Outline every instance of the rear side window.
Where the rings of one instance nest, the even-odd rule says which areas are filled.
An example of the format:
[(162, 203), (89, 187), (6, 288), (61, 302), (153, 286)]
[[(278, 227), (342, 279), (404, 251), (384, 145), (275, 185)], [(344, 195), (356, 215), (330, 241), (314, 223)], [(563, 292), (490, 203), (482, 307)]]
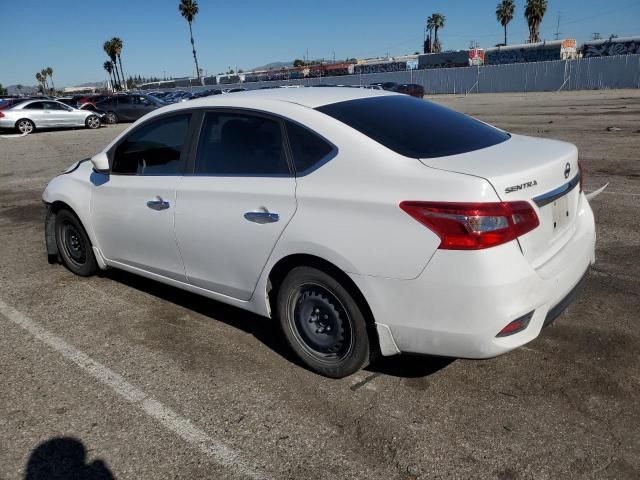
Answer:
[(350, 126), (397, 153), (411, 158), (432, 158), (460, 154), (489, 147), (505, 141), (510, 138), (508, 134), (463, 114), (430, 102), (404, 95), (394, 95), (353, 100), (322, 106), (318, 110)]
[(184, 170), (184, 149), (189, 128), (190, 114), (184, 114), (164, 118), (151, 122), (135, 131), (116, 147), (111, 171), (115, 174), (144, 175), (182, 175)]
[(203, 126), (200, 136), (196, 160), (195, 175), (267, 176), (290, 176), (290, 171), (285, 152), (280, 122), (272, 119), (240, 113), (224, 113), (208, 112), (205, 117)]
[(288, 121), (286, 125), (288, 137), (294, 160), (296, 172), (304, 174), (311, 169), (320, 165), (329, 154), (333, 151), (334, 147), (330, 144), (309, 130), (296, 124)]
[(42, 110), (43, 108), (43, 103), (41, 102), (34, 102), (23, 107), (23, 109), (36, 110)]

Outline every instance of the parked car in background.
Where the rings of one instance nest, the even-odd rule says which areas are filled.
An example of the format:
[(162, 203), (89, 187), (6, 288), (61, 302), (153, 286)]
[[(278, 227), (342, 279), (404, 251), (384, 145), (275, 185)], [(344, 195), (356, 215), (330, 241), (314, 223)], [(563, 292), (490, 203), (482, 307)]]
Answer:
[(114, 124), (122, 121), (127, 122), (135, 121), (150, 112), (167, 104), (152, 96), (144, 94), (120, 94), (111, 96), (95, 105), (97, 109), (105, 112), (105, 123)]
[(91, 129), (98, 129), (101, 124), (101, 118), (96, 112), (80, 110), (54, 100), (31, 100), (19, 103), (5, 110), (0, 110), (0, 128), (7, 128), (14, 129), (23, 134), (30, 134), (36, 129), (71, 127), (85, 127)]
[(83, 96), (79, 96), (75, 97), (78, 103), (78, 105), (82, 105), (84, 103), (90, 102), (95, 104), (104, 100), (112, 97), (114, 95), (87, 95)]
[(400, 84), (395, 87), (394, 91), (412, 96), (418, 98), (424, 98), (424, 87), (418, 84)]
[(78, 108), (79, 106), (77, 98), (69, 97), (59, 97), (55, 100), (61, 102), (73, 108)]
[(224, 94), (236, 93), (238, 92), (247, 91), (247, 89), (242, 87), (233, 87), (235, 88), (231, 88), (223, 89), (222, 92)]
[(388, 91), (395, 91), (395, 88), (399, 85), (395, 82), (376, 82), (369, 84), (372, 86), (377, 86), (381, 87), (381, 89)]
[(595, 257), (595, 220), (583, 188), (577, 148), (569, 143), (511, 134), (437, 104), (396, 93), (356, 88), (304, 88), (260, 90), (191, 101), (164, 107), (124, 131), (88, 161), (79, 161), (49, 183), (42, 197), (48, 208), (45, 224), (47, 252), (52, 263), (60, 259), (69, 270), (85, 277), (112, 266), (276, 319), (289, 346), (307, 366), (329, 377), (344, 377), (365, 366), (377, 355), (412, 353), (479, 359), (500, 355), (532, 341), (567, 307)]
[(0, 100), (0, 110), (5, 110), (12, 107), (13, 106), (26, 101), (29, 100), (35, 99), (39, 99), (40, 98), (32, 97), (24, 97), (16, 98), (9, 97), (1, 99)]

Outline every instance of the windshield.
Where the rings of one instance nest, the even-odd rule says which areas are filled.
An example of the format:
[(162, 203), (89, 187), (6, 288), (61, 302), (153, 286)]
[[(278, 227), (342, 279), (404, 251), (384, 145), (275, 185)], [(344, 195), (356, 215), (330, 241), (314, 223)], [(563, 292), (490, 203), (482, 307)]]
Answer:
[(395, 95), (358, 99), (321, 106), (316, 109), (346, 124), (401, 155), (414, 158), (434, 158), (465, 153), (499, 144), (509, 139), (509, 134), (463, 114), (431, 102), (404, 95)]

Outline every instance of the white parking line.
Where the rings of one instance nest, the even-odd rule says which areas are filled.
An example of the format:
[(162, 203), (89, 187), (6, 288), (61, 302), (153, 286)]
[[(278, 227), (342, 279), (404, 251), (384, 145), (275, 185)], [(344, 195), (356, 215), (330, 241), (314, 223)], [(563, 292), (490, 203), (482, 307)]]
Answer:
[(189, 444), (195, 447), (214, 461), (240, 474), (253, 479), (268, 478), (263, 474), (258, 472), (250, 465), (236, 452), (218, 440), (213, 438), (193, 424), (189, 419), (182, 416), (125, 380), (122, 376), (98, 362), (50, 332), (28, 317), (0, 300), (0, 314), (7, 319), (25, 330), (38, 340), (59, 353), (66, 359), (74, 363), (80, 368), (100, 382), (108, 387), (121, 397), (139, 407), (149, 416), (157, 421), (168, 430), (173, 432)]

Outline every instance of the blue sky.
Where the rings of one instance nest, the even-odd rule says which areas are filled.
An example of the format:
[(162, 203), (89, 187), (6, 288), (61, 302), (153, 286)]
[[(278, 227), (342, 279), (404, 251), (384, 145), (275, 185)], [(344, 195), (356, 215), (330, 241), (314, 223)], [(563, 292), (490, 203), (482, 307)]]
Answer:
[[(424, 20), (432, 12), (440, 12), (446, 16), (446, 27), (440, 34), (445, 49), (466, 48), (473, 39), (486, 48), (502, 41), (502, 31), (493, 14), (498, 0), (383, 0), (324, 0), (320, 1), (248, 0), (221, 1), (199, 0), (200, 12), (194, 23), (194, 33), (200, 66), (210, 74), (237, 67), (246, 69), (271, 62), (301, 58), (308, 48), (310, 58), (339, 58), (411, 53), (421, 48)], [(178, 0), (88, 0), (16, 1), (0, 0), (0, 83), (34, 85), (34, 73), (47, 65), (53, 68), (56, 87), (106, 79), (102, 65), (106, 58), (101, 48), (104, 40), (117, 35), (124, 40), (123, 63), (126, 74), (183, 76), (193, 74), (194, 69), (188, 35), (188, 26), (177, 10)], [(576, 38), (580, 42), (590, 38), (591, 32), (600, 32), (604, 37), (616, 32), (619, 36), (640, 35), (640, 1), (624, 0), (549, 0), (549, 8), (541, 28), (543, 38), (554, 39), (559, 10), (561, 14), (560, 30), (564, 37)], [(520, 43), (527, 38), (527, 27), (524, 18), (524, 0), (516, 0), (516, 15), (510, 26), (509, 43)]]

